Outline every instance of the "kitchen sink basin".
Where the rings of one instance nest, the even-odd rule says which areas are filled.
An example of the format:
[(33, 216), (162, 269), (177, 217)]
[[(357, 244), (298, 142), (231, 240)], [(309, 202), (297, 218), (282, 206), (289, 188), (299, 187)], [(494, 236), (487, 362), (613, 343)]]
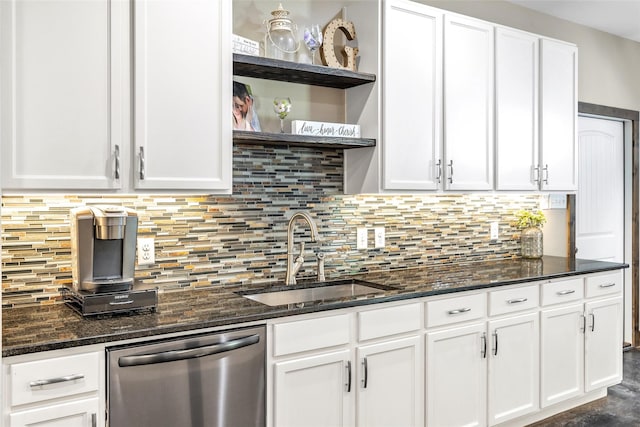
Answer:
[(280, 287), (254, 291), (237, 292), (244, 297), (261, 303), (270, 306), (276, 306), (320, 301), (350, 299), (360, 297), (385, 295), (383, 294), (387, 291), (395, 289), (388, 286), (380, 285), (364, 281), (351, 279), (345, 280), (331, 281)]

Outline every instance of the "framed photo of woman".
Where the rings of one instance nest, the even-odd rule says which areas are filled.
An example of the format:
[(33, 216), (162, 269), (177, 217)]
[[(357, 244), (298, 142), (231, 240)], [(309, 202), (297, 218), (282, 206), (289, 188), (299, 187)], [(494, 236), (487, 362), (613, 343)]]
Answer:
[(253, 131), (260, 132), (261, 128), (259, 118), (256, 111), (255, 112), (253, 95), (249, 85), (235, 81), (233, 81), (233, 129), (236, 130)]

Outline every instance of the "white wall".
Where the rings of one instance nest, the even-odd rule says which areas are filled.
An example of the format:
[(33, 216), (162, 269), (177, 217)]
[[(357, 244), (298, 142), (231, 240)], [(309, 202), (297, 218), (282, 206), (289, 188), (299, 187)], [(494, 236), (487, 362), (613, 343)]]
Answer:
[(637, 74), (640, 69), (640, 43), (629, 40), (531, 10), (505, 1), (495, 0), (474, 1), (460, 0), (420, 0), (422, 3), (520, 29), (542, 35), (575, 43), (579, 49), (579, 101), (633, 110), (640, 110), (640, 79)]

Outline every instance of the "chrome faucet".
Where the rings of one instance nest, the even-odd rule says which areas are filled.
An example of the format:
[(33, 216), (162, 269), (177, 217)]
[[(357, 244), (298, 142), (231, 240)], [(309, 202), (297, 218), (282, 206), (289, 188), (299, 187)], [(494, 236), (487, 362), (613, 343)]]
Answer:
[[(295, 258), (294, 249), (294, 224), (297, 219), (302, 219), (306, 221), (309, 226), (311, 233), (311, 241), (316, 243), (318, 232), (317, 228), (310, 214), (306, 211), (298, 211), (292, 215), (288, 223), (287, 240), (287, 262), (286, 285), (291, 285), (296, 284), (296, 274), (302, 266), (304, 262), (304, 242), (301, 242), (301, 247), (299, 255)], [(318, 261), (318, 280), (324, 280), (324, 262)], [(319, 253), (319, 258), (322, 256)]]

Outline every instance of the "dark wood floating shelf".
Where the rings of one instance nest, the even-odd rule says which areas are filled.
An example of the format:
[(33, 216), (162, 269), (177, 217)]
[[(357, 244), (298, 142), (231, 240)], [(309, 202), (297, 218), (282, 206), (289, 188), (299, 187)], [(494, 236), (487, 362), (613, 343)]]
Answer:
[(351, 138), (320, 137), (282, 133), (252, 132), (250, 131), (233, 131), (233, 137), (234, 143), (244, 143), (283, 146), (293, 146), (317, 148), (349, 149), (354, 148), (373, 147), (377, 144), (375, 139)]
[(254, 56), (238, 54), (233, 54), (233, 74), (235, 75), (311, 85), (344, 89), (375, 82), (376, 78), (375, 74), (363, 73), (317, 65), (305, 64)]

